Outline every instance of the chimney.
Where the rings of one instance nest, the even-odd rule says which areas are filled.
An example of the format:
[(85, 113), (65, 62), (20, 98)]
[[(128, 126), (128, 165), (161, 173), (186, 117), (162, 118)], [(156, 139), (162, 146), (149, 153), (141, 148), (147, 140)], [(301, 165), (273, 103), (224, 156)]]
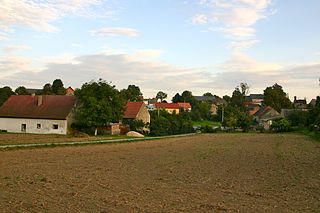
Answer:
[(294, 96), (294, 102), (296, 102), (297, 98), (298, 97)]
[(31, 94), (31, 95), (33, 99), (35, 97), (35, 93)]
[(41, 106), (43, 102), (43, 98), (41, 94), (39, 97), (38, 95), (38, 99), (37, 106)]

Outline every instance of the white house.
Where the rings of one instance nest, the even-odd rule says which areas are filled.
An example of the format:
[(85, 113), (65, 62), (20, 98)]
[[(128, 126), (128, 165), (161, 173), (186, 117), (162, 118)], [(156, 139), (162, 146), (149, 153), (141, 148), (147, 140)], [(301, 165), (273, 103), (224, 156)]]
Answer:
[(42, 96), (28, 95), (12, 95), (0, 108), (0, 130), (6, 130), (7, 132), (22, 133), (53, 134), (71, 134), (71, 124), (73, 120), (74, 111), (77, 105), (77, 97), (73, 96), (44, 95)]

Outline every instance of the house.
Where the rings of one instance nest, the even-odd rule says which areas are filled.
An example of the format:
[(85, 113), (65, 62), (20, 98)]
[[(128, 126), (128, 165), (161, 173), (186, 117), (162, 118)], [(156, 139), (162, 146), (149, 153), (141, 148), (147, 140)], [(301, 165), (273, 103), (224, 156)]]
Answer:
[(295, 95), (294, 98), (293, 107), (297, 109), (305, 109), (307, 108), (307, 104), (306, 99), (297, 99), (297, 98)]
[(68, 134), (72, 133), (71, 124), (74, 120), (73, 116), (77, 105), (77, 97), (73, 96), (44, 95), (38, 96), (34, 95), (12, 95), (0, 108), (0, 129), (9, 132), (21, 133), (52, 134)]
[(148, 111), (147, 107), (145, 103), (141, 101), (142, 102), (128, 102), (126, 106), (125, 107), (126, 109), (123, 119), (127, 119), (142, 120), (146, 125), (146, 123), (150, 123), (150, 115)]
[(191, 103), (186, 103), (178, 102), (180, 103), (176, 103), (178, 104), (181, 109), (182, 107), (185, 111), (189, 111), (190, 112), (192, 108), (190, 104)]
[(37, 92), (42, 90), (43, 89), (38, 89), (29, 88), (25, 89), (32, 95), (32, 94), (36, 94)]
[(309, 106), (313, 107), (316, 106), (316, 99), (312, 99), (309, 103)]
[(70, 87), (69, 86), (66, 90), (66, 95), (69, 96), (74, 96), (74, 90)]
[(250, 94), (250, 95), (245, 97), (245, 105), (248, 106), (251, 104), (256, 104), (261, 106), (264, 100), (264, 95), (262, 94)]
[(179, 104), (175, 103), (155, 103), (155, 107), (158, 109), (165, 109), (169, 114), (173, 114), (175, 112), (177, 114), (179, 114), (180, 110), (180, 108)]
[(201, 102), (208, 101), (213, 103), (214, 102), (216, 98), (213, 96), (194, 96), (195, 99), (199, 102)]
[(150, 98), (146, 99), (143, 99), (143, 102), (147, 105), (154, 105), (157, 101), (157, 99), (155, 98)]
[(257, 111), (253, 115), (256, 120), (259, 124), (259, 126), (263, 127), (265, 130), (269, 130), (273, 120), (276, 120), (282, 117), (276, 110), (269, 106), (265, 107), (262, 107)]
[(247, 107), (248, 111), (250, 115), (254, 115), (260, 108), (261, 106), (258, 104), (249, 104)]

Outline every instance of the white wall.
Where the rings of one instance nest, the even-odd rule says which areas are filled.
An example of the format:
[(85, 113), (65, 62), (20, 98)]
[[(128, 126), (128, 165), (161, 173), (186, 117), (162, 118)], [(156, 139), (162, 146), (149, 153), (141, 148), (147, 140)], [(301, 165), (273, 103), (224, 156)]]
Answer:
[[(21, 133), (21, 126), (22, 124), (26, 124), (26, 133), (47, 134), (67, 134), (67, 121), (65, 120), (55, 120), (37, 119), (33, 119), (13, 118), (0, 118), (0, 130), (7, 130), (8, 132)], [(53, 128), (54, 123), (58, 125), (58, 129), (53, 129)], [(37, 129), (37, 124), (41, 124), (41, 128)]]

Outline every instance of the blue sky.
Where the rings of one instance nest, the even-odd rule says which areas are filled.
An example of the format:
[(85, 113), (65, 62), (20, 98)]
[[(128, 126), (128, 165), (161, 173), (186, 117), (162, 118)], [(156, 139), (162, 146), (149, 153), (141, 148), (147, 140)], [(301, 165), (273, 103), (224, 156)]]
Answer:
[(309, 100), (320, 94), (319, 84), (320, 70), (320, 12), (320, 1), (315, 0), (302, 1), (298, 0), (164, 0), (5, 0), (0, 0), (0, 86), (9, 86), (14, 89), (21, 85), (31, 88), (41, 88), (44, 84), (60, 77), (66, 86), (79, 87), (85, 82), (102, 78), (116, 85), (118, 89), (126, 88), (130, 84), (138, 85), (146, 97), (154, 97), (159, 90), (166, 92), (170, 97), (185, 90), (189, 90), (198, 95), (208, 92), (222, 96), (231, 94), (235, 87), (244, 81), (249, 84), (251, 93), (262, 93), (265, 88), (276, 83), (281, 84), (292, 100), (294, 95)]

